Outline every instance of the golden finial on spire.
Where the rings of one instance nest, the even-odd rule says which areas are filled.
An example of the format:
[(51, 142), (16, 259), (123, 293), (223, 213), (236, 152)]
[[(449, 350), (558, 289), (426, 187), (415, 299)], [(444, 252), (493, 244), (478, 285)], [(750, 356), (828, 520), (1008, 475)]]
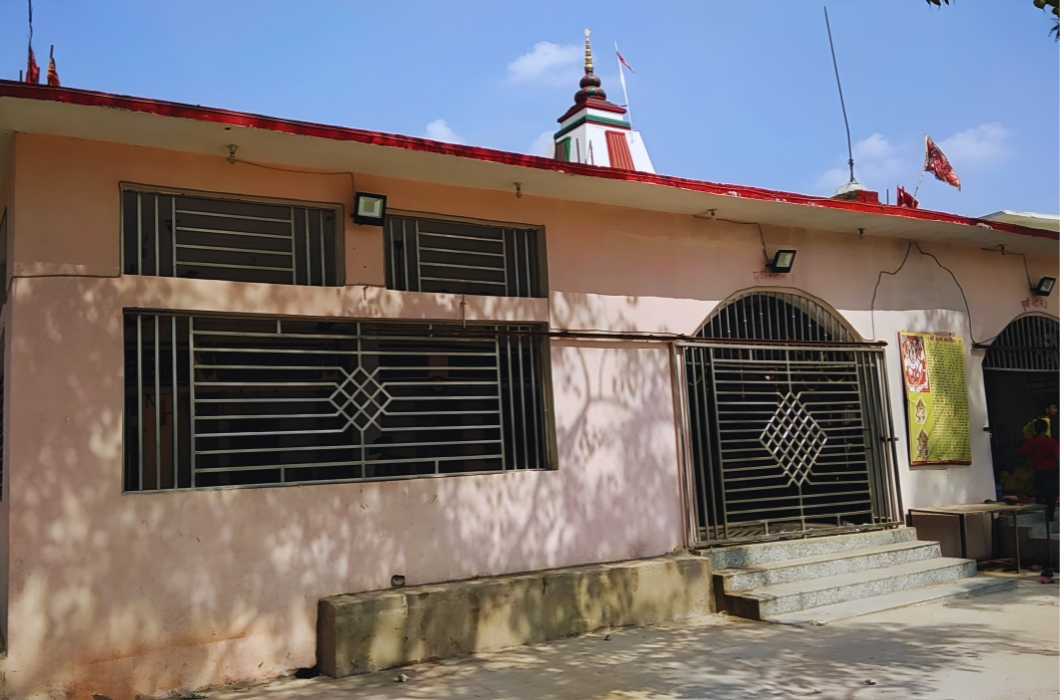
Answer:
[(592, 73), (594, 69), (592, 59), (592, 52), (590, 42), (590, 31), (587, 27), (584, 31), (585, 35), (585, 73)]

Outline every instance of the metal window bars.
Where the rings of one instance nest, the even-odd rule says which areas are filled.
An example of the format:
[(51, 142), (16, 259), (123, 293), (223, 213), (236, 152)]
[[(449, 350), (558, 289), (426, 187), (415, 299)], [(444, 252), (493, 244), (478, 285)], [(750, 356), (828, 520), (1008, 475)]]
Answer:
[(1060, 322), (1047, 316), (1029, 315), (1015, 319), (1002, 331), (988, 348), (982, 365), (985, 370), (1002, 371), (1032, 371), (1057, 372), (1060, 368)]
[(245, 201), (130, 189), (122, 192), (122, 269), (124, 274), (176, 277), (315, 286), (340, 286), (342, 282), (337, 231), (337, 212), (326, 208)]
[(537, 230), (390, 216), (385, 225), (385, 245), (387, 252), (386, 284), (388, 288), (403, 291), (410, 291), (520, 297), (544, 297), (540, 268), (539, 237)]
[(550, 463), (547, 397), (549, 371), (543, 338), (527, 326), (468, 327), (415, 323), (376, 323), (129, 313), (125, 314), (126, 380), (125, 490), (130, 492), (190, 488), (332, 482), (548, 468)]

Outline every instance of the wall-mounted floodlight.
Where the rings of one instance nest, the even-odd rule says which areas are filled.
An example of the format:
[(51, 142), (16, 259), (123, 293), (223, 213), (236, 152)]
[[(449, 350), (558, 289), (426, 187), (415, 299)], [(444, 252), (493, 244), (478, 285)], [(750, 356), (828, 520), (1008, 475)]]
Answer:
[(1044, 296), (1046, 297), (1050, 295), (1057, 279), (1053, 277), (1042, 277), (1036, 287), (1032, 288), (1033, 294), (1037, 296)]
[(365, 225), (383, 226), (386, 213), (387, 196), (360, 192), (356, 192), (355, 197), (355, 203), (353, 217), (356, 224)]
[(772, 272), (780, 274), (786, 274), (791, 272), (797, 251), (792, 249), (783, 249), (777, 251), (770, 266)]

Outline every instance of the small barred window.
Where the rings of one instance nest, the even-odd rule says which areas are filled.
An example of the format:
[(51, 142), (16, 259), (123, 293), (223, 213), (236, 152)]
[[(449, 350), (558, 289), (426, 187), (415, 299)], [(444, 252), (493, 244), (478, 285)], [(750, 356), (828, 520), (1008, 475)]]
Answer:
[(387, 251), (387, 288), (408, 291), (518, 297), (544, 297), (545, 293), (541, 270), (540, 233), (534, 229), (511, 228), (460, 222), (392, 216), (386, 218), (385, 243)]
[(337, 210), (317, 207), (246, 201), (127, 189), (122, 192), (122, 268), (124, 274), (315, 286), (342, 286), (340, 221)]

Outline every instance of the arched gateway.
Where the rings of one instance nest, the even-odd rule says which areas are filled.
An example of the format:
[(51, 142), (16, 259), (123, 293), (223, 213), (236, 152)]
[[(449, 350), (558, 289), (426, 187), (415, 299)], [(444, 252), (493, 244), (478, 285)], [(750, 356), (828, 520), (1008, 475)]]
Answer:
[(685, 395), (686, 451), (693, 476), (689, 481), (697, 539), (701, 544), (824, 534), (844, 529), (892, 525), (898, 520), (893, 473), (894, 453), (881, 346), (862, 342), (837, 316), (813, 300), (795, 294), (759, 291), (740, 295), (716, 309), (697, 334), (701, 340), (682, 344)]
[(985, 389), (991, 434), (991, 446), (995, 478), (1000, 479), (1001, 472), (1013, 472), (1023, 461), (1018, 452), (1019, 445), (1024, 438), (1023, 426), (1041, 414), (1043, 403), (1057, 401), (1060, 387), (1060, 324), (1055, 318), (1039, 315), (1026, 315), (1015, 319), (989, 344), (983, 363)]

